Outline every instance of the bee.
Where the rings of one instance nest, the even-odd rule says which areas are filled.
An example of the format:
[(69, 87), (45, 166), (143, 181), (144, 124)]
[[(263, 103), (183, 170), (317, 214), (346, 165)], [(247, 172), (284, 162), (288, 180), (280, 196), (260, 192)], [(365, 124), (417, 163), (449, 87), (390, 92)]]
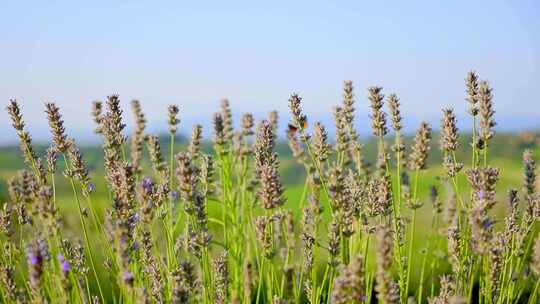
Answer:
[(294, 135), (298, 130), (298, 128), (292, 124), (289, 123), (288, 126), (288, 134), (290, 134)]
[(302, 129), (304, 130), (308, 128), (308, 122), (306, 117), (303, 117), (302, 122)]
[[(288, 126), (288, 133), (293, 134), (297, 133), (299, 130), (299, 128), (298, 127), (294, 125), (289, 123)], [(301, 121), (301, 125), (300, 129), (303, 130), (307, 129), (308, 125), (307, 118), (303, 117)]]

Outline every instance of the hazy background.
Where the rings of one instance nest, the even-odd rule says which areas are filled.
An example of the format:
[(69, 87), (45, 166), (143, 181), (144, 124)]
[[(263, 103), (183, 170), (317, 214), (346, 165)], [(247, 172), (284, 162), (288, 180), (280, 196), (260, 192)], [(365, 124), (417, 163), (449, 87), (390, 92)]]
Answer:
[[(383, 86), (386, 93), (395, 92), (401, 97), (404, 113), (411, 128), (422, 118), (437, 124), (441, 106), (453, 106), (463, 116), (465, 109), (463, 78), (471, 68), (493, 84), (498, 120), (502, 129), (515, 130), (540, 126), (540, 100), (538, 93), (540, 78), (540, 1), (499, 1), (276, 1), (256, 4), (251, 1), (192, 1), (181, 4), (176, 1), (93, 1), (84, 3), (71, 1), (2, 1), (0, 8), (0, 104), (4, 109), (11, 97), (20, 100), (31, 134), (41, 141), (49, 138), (44, 112), (44, 101), (55, 101), (61, 106), (69, 133), (85, 141), (93, 141), (93, 123), (89, 115), (91, 101), (113, 93), (119, 93), (128, 113), (127, 102), (133, 98), (140, 99), (153, 131), (165, 130), (166, 105), (172, 102), (182, 106), (182, 131), (187, 132), (195, 121), (207, 124), (221, 97), (229, 98), (236, 113), (250, 111), (260, 117), (273, 108), (286, 115), (288, 95), (295, 90), (304, 97), (306, 112), (312, 117), (330, 122), (332, 106), (340, 100), (342, 81), (349, 78), (354, 81), (360, 114), (358, 123), (363, 133), (367, 132), (366, 88), (371, 85)], [(12, 143), (17, 140), (4, 111), (0, 111), (0, 144)]]

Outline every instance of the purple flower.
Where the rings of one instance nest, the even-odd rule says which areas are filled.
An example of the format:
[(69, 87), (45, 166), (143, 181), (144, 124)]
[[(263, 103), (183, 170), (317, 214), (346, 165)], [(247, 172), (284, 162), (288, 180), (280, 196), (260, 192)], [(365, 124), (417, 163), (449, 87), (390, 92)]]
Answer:
[(140, 215), (138, 213), (134, 213), (136, 214), (131, 215), (129, 219), (130, 219), (130, 222), (135, 223), (133, 222), (138, 222), (140, 219)]
[(492, 227), (494, 223), (493, 219), (487, 218), (482, 221), (483, 228), (488, 229)]
[(127, 236), (124, 234), (123, 233), (120, 237), (120, 242), (122, 245), (126, 245), (125, 244), (127, 240)]
[(39, 241), (34, 241), (30, 243), (29, 243), (26, 248), (26, 256), (28, 261), (30, 265), (34, 266), (39, 267), (43, 264), (44, 258), (43, 254), (44, 252), (40, 246)]
[(26, 249), (26, 254), (28, 262), (30, 284), (32, 288), (37, 288), (40, 283), (40, 279), (43, 272), (43, 266), (44, 258), (40, 250), (39, 245), (37, 241), (32, 241), (34, 242), (29, 243)]
[(95, 189), (95, 184), (93, 183), (89, 183), (88, 186), (88, 192), (93, 192)]
[(70, 264), (69, 261), (66, 260), (62, 263), (61, 268), (63, 273), (65, 273), (69, 272), (70, 268)]
[(57, 258), (60, 263), (61, 269), (61, 270), (65, 275), (68, 271), (69, 273), (70, 267), (71, 269), (69, 261), (65, 259), (65, 258), (62, 254), (58, 254)]
[(135, 240), (133, 243), (133, 245), (132, 245), (134, 250), (138, 250), (140, 246), (139, 242), (137, 241), (139, 240)]
[(478, 199), (482, 200), (482, 198), (483, 200), (485, 196), (485, 192), (483, 190), (479, 190), (481, 191), (478, 191), (477, 195)]
[(123, 274), (123, 278), (126, 283), (131, 284), (133, 283), (134, 278), (133, 274), (129, 271), (125, 271)]
[(151, 192), (153, 187), (153, 182), (151, 177), (145, 176), (142, 180), (141, 185), (144, 191), (145, 190), (147, 192)]
[(37, 265), (41, 264), (42, 260), (42, 259), (41, 255), (33, 253), (31, 253), (28, 255), (28, 259), (31, 265)]
[(176, 200), (178, 197), (178, 192), (176, 190), (172, 190), (170, 193), (171, 198), (174, 200)]
[(51, 259), (49, 248), (47, 243), (45, 239), (38, 239), (37, 241), (39, 254), (42, 258), (43, 260), (47, 260), (47, 261)]

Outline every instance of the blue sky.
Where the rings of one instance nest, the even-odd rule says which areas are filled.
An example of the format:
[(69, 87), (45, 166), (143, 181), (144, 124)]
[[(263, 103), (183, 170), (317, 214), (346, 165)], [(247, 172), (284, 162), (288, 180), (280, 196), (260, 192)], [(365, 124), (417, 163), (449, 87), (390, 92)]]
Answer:
[[(253, 111), (259, 117), (273, 108), (286, 115), (288, 95), (294, 90), (304, 96), (306, 112), (317, 119), (330, 120), (332, 106), (340, 101), (342, 80), (351, 79), (355, 85), (361, 126), (366, 126), (367, 114), (366, 87), (373, 85), (383, 86), (386, 93), (396, 92), (402, 99), (404, 114), (416, 120), (424, 119), (437, 122), (441, 106), (451, 106), (463, 114), (465, 110), (463, 79), (469, 69), (477, 70), (481, 77), (488, 79), (495, 89), (496, 110), (501, 118), (518, 128), (540, 116), (540, 99), (537, 92), (540, 81), (540, 3), (534, 1), (276, 1), (261, 3), (250, 1), (113, 1), (3, 1), (0, 7), (0, 105), (4, 108), (10, 98), (20, 99), (31, 131), (40, 139), (48, 139), (43, 102), (53, 100), (61, 106), (68, 127), (76, 137), (89, 138), (93, 126), (89, 114), (91, 101), (113, 93), (119, 93), (128, 113), (128, 102), (133, 98), (139, 98), (151, 123), (150, 130), (164, 129), (167, 103), (181, 104), (186, 131), (192, 127), (186, 124), (209, 119), (221, 98), (228, 97), (237, 112)], [(8, 127), (7, 116), (3, 110), (0, 114), (0, 143), (14, 139), (14, 134)]]

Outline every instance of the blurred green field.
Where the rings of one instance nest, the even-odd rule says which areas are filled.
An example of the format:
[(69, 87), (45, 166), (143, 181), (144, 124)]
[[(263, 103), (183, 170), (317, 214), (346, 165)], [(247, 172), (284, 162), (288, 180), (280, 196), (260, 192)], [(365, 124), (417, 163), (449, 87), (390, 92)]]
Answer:
[[(522, 181), (522, 171), (521, 156), (524, 150), (531, 147), (537, 156), (540, 156), (533, 143), (524, 142), (518, 134), (497, 134), (489, 151), (491, 164), (501, 170), (500, 179), (498, 185), (498, 194), (502, 201), (507, 190), (511, 188), (520, 188)], [(301, 212), (301, 201), (305, 177), (304, 168), (293, 159), (286, 142), (280, 142), (277, 146), (277, 150), (280, 156), (281, 177), (286, 188), (287, 203), (284, 208), (291, 208), (299, 217)], [(80, 147), (89, 168), (92, 180), (95, 185), (95, 190), (92, 196), (92, 202), (100, 212), (110, 205), (107, 187), (103, 178), (103, 158), (100, 145)], [(59, 160), (56, 179), (57, 198), (59, 206), (67, 231), (73, 230), (77, 231), (79, 222), (71, 188), (62, 174), (63, 166)], [(0, 202), (8, 201), (7, 188), (7, 181), (25, 166), (17, 146), (0, 147)], [(419, 193), (423, 200), (428, 201), (430, 186), (438, 186), (444, 200), (444, 186), (440, 179), (443, 173), (441, 163), (441, 155), (437, 146), (438, 141), (435, 136), (429, 158), (429, 168), (423, 172), (420, 177)], [(376, 146), (372, 140), (366, 140), (363, 149), (366, 161), (372, 164), (375, 160)], [(466, 136), (462, 136), (462, 146), (457, 156), (459, 160), (467, 164), (470, 160), (470, 152), (467, 142), (471, 140)], [(419, 211), (426, 216), (420, 216), (420, 225), (429, 225), (431, 207), (427, 202)], [(466, 177), (462, 174), (458, 178), (459, 188), (467, 187)], [(47, 147), (37, 144), (37, 152), (43, 155)], [(203, 148), (208, 153), (212, 153), (211, 143), (206, 143)], [(175, 152), (184, 149), (185, 143), (181, 143), (175, 146)], [(165, 141), (161, 143), (163, 151), (168, 151), (168, 145)], [(142, 166), (148, 166), (147, 161)], [(209, 211), (212, 215), (212, 205)], [(329, 219), (330, 214), (325, 213)]]
[[(519, 187), (521, 182), (521, 157), (524, 149), (532, 149), (536, 157), (540, 155), (533, 142), (523, 140), (521, 135), (511, 133), (497, 134), (489, 148), (490, 163), (501, 170), (499, 186), (500, 191), (513, 187)], [(278, 142), (277, 149), (280, 157), (281, 169), (281, 178), (287, 189), (289, 207), (296, 209), (295, 201), (301, 196), (302, 186), (305, 177), (304, 168), (293, 159), (286, 142)], [(94, 195), (96, 201), (106, 201), (107, 191), (103, 178), (103, 158), (100, 146), (97, 144), (80, 147), (86, 161), (96, 188)], [(25, 167), (18, 146), (5, 146), (0, 148), (0, 200), (4, 202), (7, 198), (6, 182), (9, 178)], [(437, 145), (439, 139), (435, 135), (428, 160), (430, 164), (428, 170), (422, 173), (421, 192), (426, 194), (430, 186), (437, 183), (437, 177), (441, 177), (442, 169), (440, 165), (442, 157)], [(461, 147), (457, 154), (458, 160), (466, 164), (470, 163), (470, 151), (469, 147), (470, 137), (466, 135), (461, 137)], [(60, 198), (65, 195), (71, 196), (71, 190), (61, 176), (63, 166), (60, 161), (57, 176), (57, 194)], [(375, 162), (376, 146), (372, 139), (365, 140), (363, 149), (364, 157), (368, 164)], [(37, 144), (36, 149), (40, 155), (44, 155), (47, 145)], [(175, 146), (175, 151), (181, 151), (185, 145), (185, 139), (181, 138), (180, 143)], [(212, 153), (211, 144), (205, 143), (204, 149), (208, 154)], [(164, 152), (169, 150), (168, 141), (163, 141), (161, 145)], [(465, 184), (464, 176), (461, 176), (459, 182)], [(73, 211), (66, 206), (65, 212)], [(412, 139), (406, 138), (406, 142)]]

